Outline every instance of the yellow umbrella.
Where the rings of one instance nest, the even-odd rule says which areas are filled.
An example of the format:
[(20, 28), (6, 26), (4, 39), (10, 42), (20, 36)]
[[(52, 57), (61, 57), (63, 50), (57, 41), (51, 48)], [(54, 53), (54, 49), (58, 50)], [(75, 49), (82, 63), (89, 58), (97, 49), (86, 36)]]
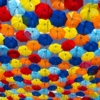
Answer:
[(94, 94), (90, 94), (90, 97), (95, 99), (96, 98), (100, 95), (96, 92), (92, 93)]
[[(19, 100), (21, 98), (17, 95), (19, 94), (13, 94), (12, 96), (13, 100)], [(11, 95), (10, 94), (10, 96), (11, 96)]]
[(63, 93), (64, 91), (65, 90), (61, 87), (58, 87), (58, 85), (56, 91), (59, 93)]
[(81, 86), (81, 84), (77, 82), (74, 82), (72, 85), (73, 88), (79, 88), (77, 87)]
[(33, 79), (32, 82), (33, 85), (39, 85), (43, 83), (38, 79)]
[(20, 68), (22, 65), (22, 63), (17, 59), (12, 59), (10, 63), (13, 68)]
[(28, 11), (33, 11), (34, 10), (36, 5), (40, 3), (40, 0), (20, 0), (20, 2), (23, 8)]
[(62, 51), (61, 45), (57, 43), (53, 43), (55, 44), (51, 44), (48, 49), (51, 50), (49, 51), (53, 53), (56, 54)]
[(100, 40), (98, 43), (98, 48), (100, 48)]
[(10, 83), (15, 83), (15, 79), (14, 81), (13, 77), (9, 77), (5, 79), (7, 80), (5, 81), (8, 81)]
[(65, 27), (64, 29), (66, 33), (64, 37), (65, 38), (70, 39), (75, 38), (78, 33), (76, 29), (74, 28)]
[(28, 56), (33, 52), (29, 49), (28, 48), (28, 47), (24, 45), (23, 45), (18, 48), (18, 52), (23, 56)]
[(39, 73), (41, 76), (48, 76), (50, 73), (48, 69), (44, 68), (40, 70)]
[(90, 84), (86, 86), (90, 89), (93, 89), (97, 87), (96, 84)]
[(8, 100), (7, 97), (0, 97), (0, 100)]
[(83, 75), (83, 79), (89, 81), (90, 81), (91, 76), (92, 77), (94, 78), (94, 76), (92, 75), (85, 74), (87, 75)]
[(73, 56), (69, 53), (71, 52), (63, 51), (59, 53), (59, 57), (64, 61), (67, 61), (71, 59), (72, 57)]
[(26, 93), (26, 92), (23, 88), (19, 88), (18, 87), (17, 92), (21, 94)]
[(32, 93), (28, 92), (26, 92), (25, 95), (27, 97), (33, 97)]
[(49, 30), (53, 28), (53, 26), (50, 21), (51, 20), (46, 19), (48, 20), (40, 19), (39, 20), (39, 24), (37, 25), (37, 29), (41, 32), (46, 33), (51, 31)]
[(0, 33), (0, 45), (3, 45), (4, 43), (4, 42), (3, 39), (4, 41), (4, 36)]
[(32, 80), (32, 76), (30, 75), (26, 75), (22, 74), (22, 77), (27, 80)]
[(80, 12), (80, 14), (83, 20), (92, 21), (92, 20), (95, 16), (99, 15), (99, 12), (97, 8), (98, 8), (98, 5), (97, 4), (93, 4), (89, 3), (85, 5)]
[(16, 15), (12, 17), (11, 21), (11, 25), (17, 30), (23, 30), (27, 27), (23, 22), (22, 16), (20, 15)]
[(72, 67), (68, 70), (69, 75), (70, 74), (76, 74), (76, 70), (80, 67), (76, 66), (74, 66)]
[(40, 100), (47, 100), (48, 98), (48, 96), (44, 94), (42, 94), (39, 96)]
[(83, 54), (81, 58), (83, 62), (84, 61), (89, 61), (94, 58), (94, 52), (87, 52)]
[(68, 95), (62, 95), (61, 98), (61, 100), (68, 100), (69, 96), (68, 98)]

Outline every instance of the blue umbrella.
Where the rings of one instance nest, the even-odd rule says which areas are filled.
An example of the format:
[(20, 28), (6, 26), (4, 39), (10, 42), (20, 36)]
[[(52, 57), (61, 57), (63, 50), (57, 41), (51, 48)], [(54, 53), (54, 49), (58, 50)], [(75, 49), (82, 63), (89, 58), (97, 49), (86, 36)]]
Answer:
[(40, 70), (40, 66), (36, 64), (31, 64), (30, 66), (29, 64), (29, 69), (33, 71), (38, 72)]
[(52, 65), (57, 65), (61, 63), (62, 62), (61, 58), (54, 56), (50, 58), (49, 61)]
[(19, 88), (23, 88), (25, 85), (25, 83), (21, 81), (21, 82), (16, 81), (15, 83), (17, 84)]
[(18, 94), (17, 90), (15, 89), (12, 89), (9, 91), (15, 94)]
[(12, 70), (12, 66), (8, 63), (9, 64), (2, 64), (2, 66), (4, 66), (6, 70), (7, 71), (8, 71)]
[(80, 91), (81, 92), (77, 92), (76, 94), (77, 96), (81, 96), (82, 97), (86, 95), (84, 93)]
[(79, 34), (85, 34), (83, 35), (88, 34), (89, 34), (93, 31), (94, 27), (92, 22), (86, 21), (81, 22), (78, 26), (77, 29), (77, 30)]
[(46, 59), (50, 57), (51, 56), (51, 52), (47, 49), (41, 49), (38, 51), (38, 55), (42, 58), (45, 58)]
[(60, 70), (59, 77), (64, 78), (68, 76), (68, 71), (66, 70)]
[(46, 89), (42, 89), (38, 91), (40, 92), (38, 93), (48, 95), (48, 91), (49, 93), (48, 89), (44, 88)]
[[(32, 93), (33, 96), (40, 96), (42, 94), (38, 93), (40, 92), (34, 91)], [(28, 100), (29, 100), (29, 99), (28, 98)], [(32, 98), (32, 100), (33, 100), (33, 99)]]
[[(23, 21), (23, 23), (28, 27), (36, 27), (36, 26), (38, 23), (38, 18), (36, 14), (32, 11), (33, 12), (25, 12), (23, 16), (22, 15)], [(24, 19), (25, 19), (25, 20), (24, 21)]]
[(79, 65), (79, 63), (80, 65), (82, 61), (80, 57), (72, 57), (72, 58), (70, 61), (69, 59), (69, 63), (75, 66)]
[(9, 48), (4, 45), (0, 45), (0, 54), (2, 55), (7, 54), (7, 53), (9, 50)]
[(71, 53), (73, 57), (81, 57), (85, 52), (85, 51), (82, 47), (76, 46), (69, 52)]
[(95, 56), (100, 56), (100, 49), (98, 49), (94, 52), (95, 54)]
[(76, 94), (72, 93), (67, 96), (70, 98), (76, 98), (77, 97)]
[(73, 81), (78, 82), (82, 82), (84, 80), (83, 77), (79, 76), (81, 77), (78, 77)]
[(3, 93), (0, 93), (0, 97), (6, 97), (5, 93), (1, 92)]
[(81, 82), (80, 83), (81, 85), (86, 86), (90, 84), (91, 84), (91, 82), (84, 80)]
[(53, 91), (57, 89), (57, 86), (53, 85), (50, 85), (48, 88), (48, 90)]
[(58, 81), (61, 82), (65, 83), (67, 81), (66, 78), (62, 78), (60, 76)]
[(53, 41), (53, 39), (47, 34), (41, 34), (38, 39), (38, 41), (41, 45), (45, 46), (50, 45)]
[(12, 37), (6, 37), (4, 40), (4, 45), (8, 47), (9, 48), (15, 48), (19, 45), (18, 44), (17, 40)]
[(100, 95), (96, 98), (94, 99), (96, 100), (100, 100)]
[(90, 81), (92, 83), (96, 83), (100, 82), (100, 78), (95, 78)]
[(8, 84), (6, 84), (2, 87), (6, 90), (11, 90), (11, 89)]
[(67, 85), (63, 88), (65, 89), (69, 89), (68, 90), (72, 88), (72, 86), (71, 85)]
[(16, 81), (21, 82), (23, 81), (23, 78), (20, 76), (14, 76), (14, 78), (12, 78)]
[(59, 27), (64, 26), (66, 22), (67, 18), (66, 17), (65, 12), (57, 10), (55, 10), (52, 15), (50, 19), (51, 22), (54, 26)]
[(10, 62), (11, 58), (10, 57), (6, 55), (2, 55), (1, 57), (0, 55), (0, 62), (4, 64), (6, 64)]
[(0, 87), (3, 87), (4, 85), (1, 81), (0, 83)]
[(85, 44), (83, 48), (87, 51), (89, 51), (93, 52), (97, 50), (98, 48), (98, 44), (95, 42), (90, 41), (86, 44)]
[(25, 31), (27, 31), (31, 33), (31, 38), (34, 40), (39, 38), (40, 34), (40, 32), (36, 29), (38, 28), (26, 28)]
[(26, 97), (25, 100), (33, 100), (33, 98), (31, 97)]
[(89, 33), (90, 40), (96, 42), (100, 41), (100, 29), (94, 29), (90, 35)]
[(55, 93), (55, 97), (60, 98), (62, 97), (62, 94), (60, 93)]
[(42, 77), (41, 80), (43, 82), (49, 82), (49, 78), (47, 77)]
[(8, 0), (7, 4), (8, 10), (9, 8), (10, 13), (12, 16), (16, 14), (18, 14), (23, 15), (25, 12), (24, 8), (22, 7), (20, 3), (16, 2), (16, 0)]
[(7, 0), (0, 0), (0, 7), (7, 5)]
[(33, 79), (41, 79), (42, 76), (37, 72), (32, 71), (31, 76)]
[(60, 73), (60, 69), (56, 67), (51, 67), (47, 70), (49, 70), (51, 74), (59, 74)]

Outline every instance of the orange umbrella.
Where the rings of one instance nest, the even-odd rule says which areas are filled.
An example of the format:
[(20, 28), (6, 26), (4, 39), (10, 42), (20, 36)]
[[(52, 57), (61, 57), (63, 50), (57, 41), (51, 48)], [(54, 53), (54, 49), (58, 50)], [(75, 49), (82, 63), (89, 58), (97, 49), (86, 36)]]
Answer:
[(59, 64), (58, 67), (60, 70), (65, 70), (70, 68), (70, 64), (67, 62), (63, 62)]
[(9, 84), (9, 87), (12, 89), (17, 89), (18, 87), (18, 85), (14, 83), (10, 83), (12, 84)]
[(41, 59), (41, 60), (38, 64), (40, 67), (45, 68), (51, 67), (50, 66), (50, 64), (48, 60), (46, 59)]
[(95, 75), (96, 78), (100, 78), (100, 70), (98, 70), (98, 71)]
[(85, 45), (89, 40), (89, 36), (87, 35), (83, 35), (79, 34), (75, 37), (74, 41), (76, 45), (81, 46)]
[(94, 93), (94, 91), (89, 89), (83, 92), (87, 95), (90, 95)]
[(49, 84), (44, 82), (40, 84), (41, 88), (48, 88), (49, 86)]
[(57, 81), (56, 84), (56, 86), (63, 87), (66, 85), (64, 84), (66, 83)]
[(84, 68), (80, 68), (76, 70), (76, 72), (77, 74), (82, 76), (83, 75), (87, 74), (87, 70)]
[(14, 36), (14, 34), (15, 32), (13, 27), (7, 24), (2, 24), (1, 27), (0, 32), (5, 36)]
[(58, 40), (62, 39), (63, 38), (64, 38), (66, 32), (65, 32), (63, 28), (59, 27), (55, 27), (50, 30), (50, 35), (53, 39)]
[(82, 100), (81, 97), (77, 97), (72, 100)]
[(77, 88), (74, 88), (70, 89), (71, 94), (72, 93), (75, 93), (79, 91)]
[(74, 11), (72, 12), (67, 13), (66, 17), (67, 16), (66, 26), (70, 27), (71, 28), (76, 28), (81, 21), (82, 20), (80, 14), (77, 13), (79, 12)]
[(53, 100), (60, 100), (60, 98), (54, 97)]
[(59, 10), (65, 10), (64, 1), (65, 0), (50, 0), (53, 8)]
[(31, 61), (27, 58), (22, 58), (21, 57), (20, 62), (25, 65), (30, 65), (31, 63)]
[(95, 66), (96, 66), (100, 65), (100, 57), (95, 57), (91, 60), (91, 64)]
[(100, 82), (99, 82), (96, 84), (99, 89), (100, 87)]
[(15, 75), (21, 75), (20, 69), (12, 69), (12, 73)]
[(24, 86), (24, 90), (27, 92), (32, 92), (33, 90), (31, 86)]
[(41, 100), (39, 97), (35, 96), (33, 96), (33, 99), (36, 100)]
[(95, 28), (100, 29), (100, 13), (99, 15), (94, 17), (92, 21), (94, 25)]
[(77, 76), (76, 74), (72, 74), (68, 76), (67, 75), (67, 80), (74, 80), (78, 77)]
[(41, 45), (37, 42), (39, 41), (33, 40), (32, 40), (30, 41), (25, 45), (29, 48), (27, 49), (29, 49), (33, 51), (36, 51), (40, 49), (41, 47)]

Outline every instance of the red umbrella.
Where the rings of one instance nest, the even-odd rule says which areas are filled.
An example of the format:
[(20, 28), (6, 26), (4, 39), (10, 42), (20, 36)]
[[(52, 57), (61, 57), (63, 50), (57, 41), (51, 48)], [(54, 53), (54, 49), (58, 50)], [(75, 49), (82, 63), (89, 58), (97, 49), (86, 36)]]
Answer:
[(9, 21), (10, 21), (12, 17), (9, 11), (6, 6), (2, 6), (4, 7), (0, 7), (0, 21), (4, 22)]
[(68, 95), (72, 93), (68, 90), (66, 90), (61, 94)]
[(33, 85), (32, 88), (34, 90), (38, 90), (36, 91), (41, 90), (41, 87), (38, 85)]
[(32, 71), (27, 67), (25, 66), (21, 68), (20, 71), (21, 73), (27, 75), (31, 74)]
[(28, 85), (32, 84), (31, 81), (32, 80), (25, 80), (23, 82), (26, 84), (30, 84)]
[(55, 94), (54, 93), (50, 91), (48, 94), (49, 97), (55, 97)]
[(67, 80), (66, 82), (66, 86), (68, 85), (72, 85), (70, 84), (74, 83), (74, 80)]
[(88, 89), (84, 86), (80, 86), (77, 88), (81, 91), (86, 91)]
[(13, 71), (6, 71), (5, 73), (4, 71), (4, 76), (7, 77), (13, 77), (15, 75), (11, 72)]
[(92, 65), (91, 62), (85, 62), (87, 61), (83, 62), (78, 66), (81, 68), (88, 68)]
[(84, 97), (80, 100), (91, 100), (90, 97)]
[(42, 3), (40, 3), (36, 6), (35, 11), (35, 12), (39, 18), (44, 19), (49, 19), (52, 15), (53, 10), (51, 8), (48, 4)]
[(18, 51), (13, 49), (12, 49), (8, 51), (7, 54), (10, 58), (15, 58), (15, 59), (20, 57), (20, 55)]
[(40, 56), (36, 54), (31, 54), (28, 59), (32, 62), (35, 63), (39, 63), (41, 60)]
[(14, 99), (10, 96), (8, 96), (7, 98), (8, 100), (12, 100)]
[(21, 98), (25, 98), (27, 97), (23, 94), (19, 94), (17, 95)]
[(5, 92), (4, 88), (2, 87), (0, 87), (0, 92)]
[(49, 80), (53, 81), (57, 81), (59, 78), (59, 76), (55, 74), (51, 74), (48, 76)]
[(61, 47), (63, 47), (61, 48), (65, 51), (69, 51), (75, 47), (75, 42), (72, 40), (67, 40), (63, 42)]
[(16, 39), (21, 42), (25, 42), (29, 41), (31, 37), (31, 33), (30, 33), (27, 31), (21, 30), (17, 32), (16, 35)]
[(83, 0), (64, 0), (64, 4), (67, 9), (72, 11), (76, 11), (80, 9), (83, 5)]
[(9, 82), (5, 79), (4, 79), (0, 81), (4, 84), (9, 84)]

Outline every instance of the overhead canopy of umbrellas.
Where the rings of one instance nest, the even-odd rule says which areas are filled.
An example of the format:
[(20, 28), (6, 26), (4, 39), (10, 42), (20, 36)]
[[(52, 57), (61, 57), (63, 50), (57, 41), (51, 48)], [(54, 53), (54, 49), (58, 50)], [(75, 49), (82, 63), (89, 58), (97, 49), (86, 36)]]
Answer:
[(28, 0), (0, 0), (0, 100), (100, 100), (100, 4), (99, 0), (44, 0)]

